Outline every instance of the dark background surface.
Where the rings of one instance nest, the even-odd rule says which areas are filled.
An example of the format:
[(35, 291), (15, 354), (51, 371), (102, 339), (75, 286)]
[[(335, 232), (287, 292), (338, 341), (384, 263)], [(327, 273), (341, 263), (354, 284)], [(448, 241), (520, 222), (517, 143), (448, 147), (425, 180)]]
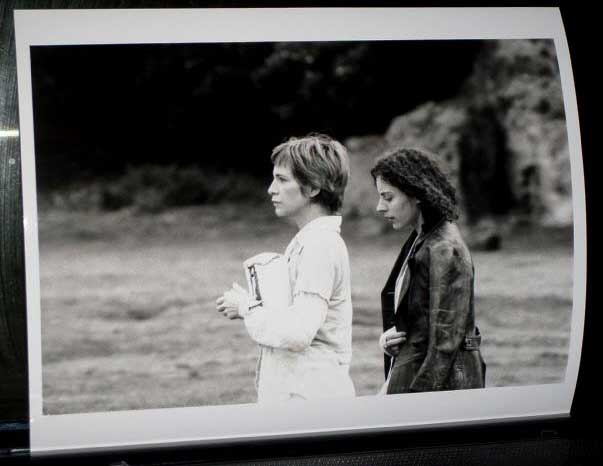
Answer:
[[(532, 2), (531, 6), (560, 6), (570, 46), (579, 107), (587, 198), (588, 252), (587, 310), (581, 366), (571, 419), (491, 426), (457, 428), (410, 433), (399, 433), (291, 442), (276, 442), (241, 447), (117, 454), (73, 459), (55, 458), (53, 462), (61, 464), (120, 464), (121, 460), (133, 464), (218, 464), (222, 463), (257, 464), (555, 464), (601, 464), (601, 406), (597, 374), (600, 369), (598, 335), (600, 298), (594, 293), (596, 262), (599, 251), (594, 222), (595, 205), (597, 197), (593, 133), (596, 120), (594, 109), (596, 99), (594, 63), (598, 54), (594, 12), (553, 2)], [(0, 391), (0, 457), (4, 465), (9, 458), (24, 464), (28, 462), (26, 453), (10, 449), (27, 448), (27, 384), (22, 212), (20, 197), (20, 163), (18, 139), (2, 139), (0, 143), (0, 212), (2, 226), (0, 246)], [(144, 2), (48, 1), (12, 2), (2, 2), (0, 21), (0, 127), (6, 129), (18, 128), (12, 8), (128, 7), (249, 6), (234, 2)], [(287, 2), (286, 6), (342, 6), (335, 2), (325, 4)], [(462, 6), (468, 3), (429, 2), (429, 6)], [(519, 2), (500, 2), (499, 6), (528, 6)], [(395, 6), (418, 6), (409, 2), (396, 2)], [(254, 6), (276, 6), (266, 2), (254, 2)], [(346, 2), (346, 6), (368, 6), (355, 2)], [(394, 6), (393, 3), (379, 2), (383, 6)]]
[(329, 134), (340, 141), (354, 135), (384, 133), (393, 118), (428, 100), (437, 102), (455, 95), (471, 71), (476, 56), (483, 46), (483, 41), (421, 41), (394, 41), (394, 42), (195, 44), (144, 44), (89, 46), (32, 46), (31, 57), (38, 183), (38, 189), (46, 190), (63, 185), (70, 180), (119, 174), (128, 166), (147, 164), (167, 165), (171, 164), (192, 165), (220, 172), (235, 170), (257, 176), (270, 172), (269, 150), (291, 135), (303, 135), (313, 131)]

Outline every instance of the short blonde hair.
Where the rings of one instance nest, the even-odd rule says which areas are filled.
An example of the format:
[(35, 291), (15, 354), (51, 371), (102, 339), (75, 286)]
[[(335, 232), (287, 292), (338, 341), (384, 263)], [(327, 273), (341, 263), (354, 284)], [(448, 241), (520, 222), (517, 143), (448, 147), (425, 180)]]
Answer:
[(305, 137), (299, 138), (293, 137), (273, 149), (271, 159), (273, 165), (285, 165), (290, 168), (294, 177), (303, 189), (319, 189), (319, 193), (312, 200), (322, 205), (331, 213), (339, 212), (343, 203), (344, 192), (349, 178), (349, 163), (347, 151), (342, 144), (326, 135), (318, 134), (311, 134)]

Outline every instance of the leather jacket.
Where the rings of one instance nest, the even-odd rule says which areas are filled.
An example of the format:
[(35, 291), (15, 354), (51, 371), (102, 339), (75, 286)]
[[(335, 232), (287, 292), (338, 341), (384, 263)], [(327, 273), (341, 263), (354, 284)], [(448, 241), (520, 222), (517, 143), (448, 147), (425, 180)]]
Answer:
[[(474, 268), (470, 254), (455, 223), (442, 220), (424, 234), (410, 250), (416, 235), (415, 231), (405, 243), (381, 295), (384, 331), (394, 326), (400, 331), (406, 332), (406, 341), (402, 344), (400, 352), (394, 359), (385, 354), (385, 369), (386, 379), (393, 359), (387, 393), (398, 393), (483, 388), (485, 384), (485, 364), (479, 350), (481, 337), (475, 324), (474, 303)], [(408, 266), (410, 278), (407, 290), (394, 312), (394, 290), (396, 280), (405, 258), (409, 253)]]

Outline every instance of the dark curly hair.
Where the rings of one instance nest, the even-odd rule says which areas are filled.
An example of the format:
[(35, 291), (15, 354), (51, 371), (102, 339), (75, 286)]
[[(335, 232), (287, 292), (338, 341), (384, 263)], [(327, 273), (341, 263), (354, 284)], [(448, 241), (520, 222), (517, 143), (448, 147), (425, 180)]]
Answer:
[(432, 226), (443, 218), (449, 221), (455, 221), (458, 217), (457, 201), (455, 189), (439, 168), (431, 155), (418, 149), (401, 148), (385, 154), (377, 159), (371, 171), (374, 181), (379, 177), (404, 193), (420, 201), (420, 209), (426, 225)]

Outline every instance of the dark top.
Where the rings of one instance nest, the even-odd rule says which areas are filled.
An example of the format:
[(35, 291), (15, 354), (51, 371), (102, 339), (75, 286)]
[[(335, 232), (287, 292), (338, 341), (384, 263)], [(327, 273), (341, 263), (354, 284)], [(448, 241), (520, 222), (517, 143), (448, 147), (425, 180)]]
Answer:
[[(392, 372), (387, 393), (397, 393), (476, 388), (483, 388), (485, 380), (485, 365), (479, 351), (480, 335), (475, 325), (474, 302), (474, 269), (470, 253), (454, 223), (442, 220), (426, 231), (410, 251), (417, 234), (413, 232), (402, 248), (384, 288), (381, 296), (384, 331), (394, 326), (400, 331), (406, 332), (406, 341), (393, 361)], [(403, 263), (409, 253), (408, 261), (409, 285), (398, 307), (394, 311), (394, 297), (395, 283)], [(392, 359), (385, 354), (385, 373), (387, 377)]]

